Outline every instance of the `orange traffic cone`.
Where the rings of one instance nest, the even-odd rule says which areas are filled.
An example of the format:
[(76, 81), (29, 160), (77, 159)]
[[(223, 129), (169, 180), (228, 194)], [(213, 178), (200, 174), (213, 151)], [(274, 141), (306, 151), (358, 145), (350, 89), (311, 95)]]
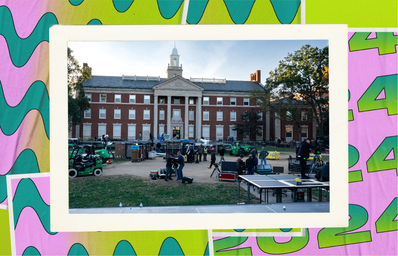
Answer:
[(108, 158), (108, 164), (111, 164), (112, 163), (110, 158), (109, 160)]

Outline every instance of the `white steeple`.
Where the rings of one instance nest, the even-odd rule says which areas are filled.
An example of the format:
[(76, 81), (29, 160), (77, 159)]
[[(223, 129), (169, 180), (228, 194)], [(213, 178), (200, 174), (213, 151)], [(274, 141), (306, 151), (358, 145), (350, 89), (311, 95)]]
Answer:
[(179, 57), (178, 52), (174, 42), (174, 47), (170, 56), (170, 62), (168, 65), (167, 74), (167, 78), (171, 78), (177, 76), (177, 75), (182, 76), (182, 64), (180, 67), (179, 59), (180, 55)]

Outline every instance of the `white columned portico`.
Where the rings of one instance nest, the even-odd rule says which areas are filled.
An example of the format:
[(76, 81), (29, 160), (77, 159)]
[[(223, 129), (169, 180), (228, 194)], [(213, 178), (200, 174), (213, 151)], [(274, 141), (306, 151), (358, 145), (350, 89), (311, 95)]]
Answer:
[(158, 97), (156, 94), (154, 97), (154, 114), (153, 112), (154, 119), (153, 136), (153, 137), (157, 139), (159, 137), (157, 136), (158, 130)]
[(201, 137), (202, 118), (202, 98), (200, 95), (197, 99), (196, 110), (196, 137), (197, 139), (201, 139), (202, 135)]
[(189, 120), (188, 122), (189, 116), (188, 118), (189, 110), (188, 106), (189, 96), (185, 96), (185, 109), (184, 126), (184, 139), (188, 140), (189, 132), (188, 133), (188, 128)]
[(167, 134), (172, 135), (171, 124), (171, 97), (169, 94), (167, 97)]

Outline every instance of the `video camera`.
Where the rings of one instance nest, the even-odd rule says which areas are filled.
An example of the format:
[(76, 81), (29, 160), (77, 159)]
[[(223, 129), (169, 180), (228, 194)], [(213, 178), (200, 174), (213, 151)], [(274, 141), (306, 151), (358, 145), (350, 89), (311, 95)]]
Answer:
[(314, 154), (316, 155), (320, 155), (321, 154), (321, 150), (320, 146), (317, 146), (314, 150)]

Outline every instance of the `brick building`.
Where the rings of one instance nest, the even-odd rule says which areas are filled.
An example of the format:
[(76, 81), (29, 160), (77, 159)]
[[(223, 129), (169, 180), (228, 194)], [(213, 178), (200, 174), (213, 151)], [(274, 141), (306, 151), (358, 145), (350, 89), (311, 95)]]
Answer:
[(142, 76), (95, 76), (84, 82), (84, 90), (90, 101), (90, 109), (86, 111), (82, 123), (72, 129), (70, 137), (99, 138), (104, 134), (108, 134), (111, 139), (121, 139), (134, 140), (139, 139), (148, 140), (151, 133), (156, 139), (157, 135), (168, 134), (178, 138), (192, 140), (202, 138), (216, 140), (224, 139), (228, 136), (232, 136), (238, 140), (247, 140), (233, 130), (234, 126), (244, 112), (253, 109), (262, 116), (263, 128), (263, 134), (256, 139), (260, 140), (281, 137), (276, 135), (282, 132), (282, 127), (276, 127), (277, 120), (272, 113), (262, 111), (256, 106), (256, 102), (250, 99), (250, 92), (255, 89), (262, 89), (260, 71), (250, 75), (250, 81), (239, 81), (223, 79), (193, 78), (187, 79), (182, 76), (183, 69), (179, 62), (179, 55), (175, 47), (170, 56), (170, 62), (167, 66), (167, 78)]

